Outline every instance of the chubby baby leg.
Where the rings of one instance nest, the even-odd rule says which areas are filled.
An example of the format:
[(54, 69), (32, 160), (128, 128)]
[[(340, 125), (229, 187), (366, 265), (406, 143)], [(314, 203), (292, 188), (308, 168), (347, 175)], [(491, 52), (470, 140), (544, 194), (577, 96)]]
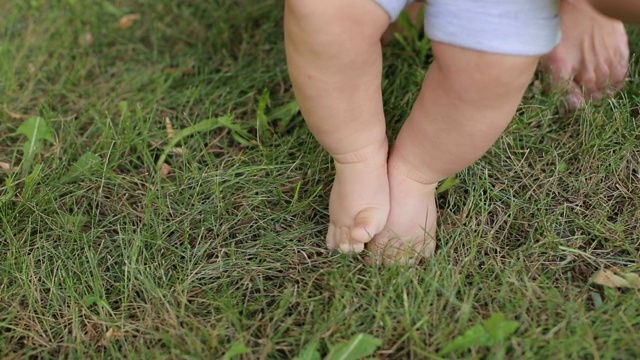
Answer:
[(377, 235), (368, 247), (378, 259), (386, 263), (398, 262), (411, 265), (418, 257), (431, 255), (435, 247), (436, 214), (435, 193), (437, 182), (465, 168), (483, 155), (501, 134), (514, 115), (522, 96), (534, 73), (538, 60), (538, 56), (511, 56), (494, 54), (433, 42), (433, 48), (436, 59), (428, 71), (418, 98), (391, 151), (388, 165), (390, 189), (390, 213), (384, 231)]
[(285, 5), (285, 43), (288, 67), (295, 94), (306, 122), (316, 139), (333, 157), (336, 169), (336, 173), (329, 204), (330, 222), (326, 239), (329, 248), (358, 252), (364, 250), (364, 244), (383, 229), (389, 210), (389, 191), (387, 175), (388, 144), (386, 134), (381, 91), (382, 56), (379, 38), (390, 22), (389, 15), (372, 0), (324, 0), (320, 1), (298, 0), (286, 0)]

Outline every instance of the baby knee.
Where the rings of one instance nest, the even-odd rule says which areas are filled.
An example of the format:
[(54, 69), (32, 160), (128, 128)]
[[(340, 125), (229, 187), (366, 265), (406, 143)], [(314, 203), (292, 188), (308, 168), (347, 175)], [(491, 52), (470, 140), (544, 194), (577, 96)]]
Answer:
[(389, 24), (389, 15), (373, 0), (324, 0), (320, 1), (310, 0), (285, 0), (285, 18), (295, 19), (297, 27), (301, 26), (311, 31), (318, 37), (325, 37), (334, 42), (342, 40), (365, 39), (371, 38), (378, 41), (381, 35)]
[(436, 42), (434, 42), (433, 47), (436, 60), (437, 71), (443, 82), (460, 96), (472, 96), (476, 98), (490, 98), (498, 96), (508, 96), (513, 93), (522, 91), (532, 80), (539, 58), (535, 56), (514, 56), (488, 53)]

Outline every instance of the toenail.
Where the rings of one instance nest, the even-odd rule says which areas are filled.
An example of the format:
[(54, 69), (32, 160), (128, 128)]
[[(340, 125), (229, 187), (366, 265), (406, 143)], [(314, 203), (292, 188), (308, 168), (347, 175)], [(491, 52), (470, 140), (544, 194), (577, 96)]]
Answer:
[(565, 101), (569, 109), (577, 109), (581, 107), (582, 106), (582, 102), (580, 98), (576, 95), (575, 94), (571, 94), (565, 97)]
[(348, 253), (352, 251), (352, 247), (351, 244), (341, 244), (339, 247), (340, 251), (345, 252), (343, 253)]

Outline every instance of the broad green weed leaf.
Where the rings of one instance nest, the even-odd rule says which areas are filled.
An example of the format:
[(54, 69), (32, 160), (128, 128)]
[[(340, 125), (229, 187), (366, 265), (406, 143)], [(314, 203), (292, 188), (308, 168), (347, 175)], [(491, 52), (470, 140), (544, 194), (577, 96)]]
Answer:
[(124, 101), (122, 101), (118, 103), (118, 107), (120, 111), (121, 116), (125, 117), (124, 116), (129, 113), (129, 106), (128, 102)]
[(79, 181), (81, 178), (90, 174), (97, 168), (97, 166), (102, 164), (101, 158), (91, 152), (87, 152), (80, 157), (71, 167), (67, 174), (61, 179), (61, 183), (65, 184)]
[(403, 11), (398, 17), (397, 22), (402, 31), (394, 34), (394, 38), (407, 50), (407, 53), (413, 55), (419, 64), (423, 64), (427, 61), (427, 56), (431, 47), (429, 38), (422, 36), (422, 30), (415, 24), (423, 24), (425, 13), (424, 7), (418, 13), (415, 21), (411, 21), (411, 17), (407, 11)]
[(262, 136), (268, 139), (272, 136), (269, 130), (268, 118), (265, 111), (269, 103), (270, 97), (269, 90), (264, 91), (259, 100), (256, 113), (257, 119), (257, 127), (259, 136)]
[(367, 334), (360, 333), (352, 337), (348, 342), (335, 345), (331, 350), (327, 358), (329, 360), (359, 360), (374, 353), (377, 348), (382, 344), (381, 340)]
[(14, 180), (13, 175), (11, 175), (6, 178), (5, 183), (5, 192), (0, 197), (0, 205), (13, 199), (16, 193), (14, 184)]
[(501, 342), (505, 340), (516, 331), (519, 326), (519, 323), (515, 321), (505, 319), (503, 314), (499, 313), (492, 315), (489, 319), (485, 321), (483, 325), (486, 331), (487, 331), (494, 341), (494, 343)]
[(559, 173), (563, 173), (567, 171), (569, 166), (568, 165), (566, 162), (562, 162), (558, 165), (558, 169), (557, 169)]
[(45, 120), (39, 117), (30, 117), (29, 119), (22, 123), (15, 133), (27, 136), (27, 140), (22, 148), (24, 155), (24, 160), (27, 170), (30, 166), (31, 162), (42, 146), (43, 141), (46, 140), (53, 144), (55, 141), (54, 137)]
[(489, 319), (480, 324), (475, 325), (456, 338), (443, 349), (439, 352), (441, 356), (451, 352), (467, 350), (477, 346), (492, 346), (504, 341), (517, 330), (519, 326), (518, 322), (505, 319), (503, 314), (499, 313), (492, 315)]
[(483, 327), (481, 324), (476, 324), (461, 335), (457, 337), (443, 349), (440, 351), (439, 355), (444, 355), (452, 352), (469, 349), (476, 346), (487, 346), (492, 345), (492, 341), (491, 337)]
[(76, 229), (81, 227), (89, 220), (87, 217), (79, 215), (64, 215), (62, 219), (62, 221), (65, 226), (70, 229)]
[(11, 322), (15, 317), (18, 313), (18, 312), (19, 311), (14, 308), (5, 311), (0, 317), (4, 317), (5, 318), (0, 320), (0, 327), (5, 327), (11, 323)]
[(278, 122), (277, 127), (278, 131), (284, 131), (295, 116), (295, 115), (299, 113), (299, 106), (297, 101), (293, 100), (272, 110), (267, 113), (267, 109), (270, 104), (270, 93), (266, 90), (261, 96), (258, 102), (256, 113), (258, 134), (262, 137), (269, 139), (272, 137), (272, 132), (270, 126), (271, 122)]
[(241, 355), (246, 353), (250, 350), (243, 344), (238, 342), (235, 342), (231, 347), (223, 356), (223, 360), (229, 360), (233, 358), (235, 356)]
[(288, 103), (278, 107), (274, 109), (269, 113), (267, 117), (269, 122), (274, 121), (279, 121), (279, 130), (284, 131), (287, 127), (291, 121), (299, 112), (299, 105), (296, 100), (292, 100), (292, 101)]
[(114, 6), (110, 1), (102, 1), (101, 3), (102, 7), (105, 12), (115, 16), (120, 16), (123, 12), (123, 11)]
[(25, 177), (24, 186), (21, 193), (21, 197), (23, 201), (30, 201), (35, 193), (39, 193), (41, 190), (37, 187), (40, 185), (41, 173), (43, 168), (42, 164), (36, 164), (31, 172)]
[(317, 349), (319, 345), (317, 342), (312, 342), (308, 344), (307, 344), (299, 354), (299, 355), (293, 358), (293, 360), (321, 360), (321, 358), (320, 354)]
[(437, 191), (438, 194), (442, 193), (459, 184), (459, 182), (455, 177), (451, 176), (452, 177), (449, 177), (443, 182), (438, 186)]
[(84, 306), (88, 308), (89, 307), (94, 304), (101, 308), (105, 309), (106, 310), (111, 314), (113, 315), (113, 312), (109, 305), (105, 300), (98, 297), (89, 295), (84, 298), (82, 302)]
[(591, 298), (596, 309), (600, 308), (603, 304), (603, 302), (602, 298), (600, 294), (596, 292), (590, 292)]
[(218, 119), (221, 126), (231, 130), (232, 137), (241, 144), (247, 146), (252, 144), (251, 139), (254, 137), (251, 135), (244, 129), (238, 124), (233, 123), (232, 120), (233, 118), (231, 116), (227, 116)]

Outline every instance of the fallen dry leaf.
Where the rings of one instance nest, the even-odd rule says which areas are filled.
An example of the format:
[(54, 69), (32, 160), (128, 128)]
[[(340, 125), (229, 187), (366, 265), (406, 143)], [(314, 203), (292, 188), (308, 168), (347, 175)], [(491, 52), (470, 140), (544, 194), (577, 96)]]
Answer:
[(605, 269), (599, 271), (592, 277), (591, 282), (597, 284), (607, 287), (616, 288), (627, 288), (640, 289), (640, 277), (638, 274), (630, 273), (621, 273), (620, 275), (616, 275), (613, 271)]
[(165, 126), (167, 133), (169, 139), (170, 137), (170, 139), (174, 136), (175, 132), (172, 126), (171, 121), (167, 116), (165, 119)]
[(5, 105), (4, 109), (5, 111), (9, 116), (10, 117), (14, 119), (25, 120), (32, 116), (28, 115), (27, 115), (15, 113), (7, 109)]
[(135, 13), (133, 14), (129, 14), (122, 16), (118, 22), (113, 26), (118, 29), (126, 29), (130, 28), (133, 24), (141, 18), (140, 14)]
[(79, 38), (79, 43), (84, 46), (88, 46), (92, 45), (94, 38), (93, 40), (93, 35), (90, 33), (86, 33)]
[(532, 89), (535, 94), (542, 94), (544, 89), (543, 86), (542, 82), (539, 80), (535, 80), (533, 83)]
[(161, 166), (161, 175), (164, 177), (168, 176), (171, 172), (171, 168), (168, 164), (164, 163)]
[[(170, 150), (170, 154), (171, 153), (178, 155), (182, 155), (186, 152), (180, 147), (175, 147)], [(152, 141), (150, 141), (150, 143), (152, 147), (152, 149), (160, 147), (162, 144), (162, 142)]]
[(11, 165), (8, 163), (4, 162), (0, 162), (0, 169), (5, 170), (3, 171), (10, 172), (11, 170)]
[(87, 323), (86, 322), (84, 329), (84, 335), (85, 339), (86, 339), (93, 342), (93, 341), (97, 340), (99, 335), (100, 325), (98, 322), (92, 322), (94, 321)]
[(123, 334), (116, 329), (114, 328), (109, 328), (109, 329), (104, 335), (100, 341), (98, 346), (106, 346), (108, 342), (116, 341), (120, 339), (121, 338)]

